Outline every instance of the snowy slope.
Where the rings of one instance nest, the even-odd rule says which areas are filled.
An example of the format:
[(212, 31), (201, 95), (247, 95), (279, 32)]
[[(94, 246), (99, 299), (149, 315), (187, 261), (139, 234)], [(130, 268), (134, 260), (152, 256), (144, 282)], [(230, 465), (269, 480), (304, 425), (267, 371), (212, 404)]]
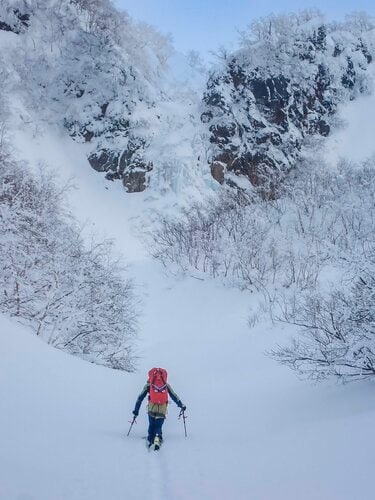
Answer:
[[(274, 342), (264, 325), (257, 331), (248, 332), (246, 328), (246, 300), (239, 292), (217, 289), (214, 285), (191, 280), (170, 286), (151, 271), (147, 273), (151, 281), (143, 333), (143, 354), (138, 375), (121, 374), (90, 365), (52, 349), (4, 319), (1, 324), (2, 373), (0, 395), (3, 410), (0, 417), (1, 448), (0, 457), (0, 499), (99, 499), (141, 498), (174, 499), (181, 498), (230, 499), (343, 499), (364, 498), (371, 488), (373, 438), (370, 432), (375, 411), (371, 387), (313, 387), (300, 383), (289, 373), (263, 357), (262, 350)], [(141, 439), (146, 430), (146, 418), (143, 411), (131, 436), (125, 437), (133, 403), (143, 384), (145, 371), (154, 363), (169, 367), (172, 384), (189, 407), (188, 440), (183, 437), (182, 423), (178, 422), (176, 408), (172, 407), (165, 428), (166, 443), (159, 456), (149, 455)]]
[[(293, 373), (263, 355), (265, 351), (285, 342), (293, 332), (289, 327), (276, 327), (264, 321), (251, 330), (247, 326), (249, 311), (257, 302), (256, 296), (190, 277), (181, 281), (166, 276), (158, 264), (150, 259), (138, 236), (138, 230), (151, 223), (156, 209), (173, 210), (178, 200), (172, 194), (161, 199), (151, 191), (126, 196), (118, 183), (110, 183), (88, 167), (84, 148), (62, 135), (59, 129), (31, 128), (22, 108), (18, 115), (14, 114), (10, 125), (13, 130), (12, 142), (18, 158), (28, 160), (33, 169), (41, 165), (57, 170), (62, 183), (73, 176), (76, 188), (69, 192), (69, 204), (79, 220), (87, 223), (87, 235), (91, 230), (116, 240), (116, 249), (129, 262), (144, 309), (138, 346), (138, 370), (136, 374), (126, 374), (91, 365), (49, 347), (14, 322), (0, 317), (0, 500), (7, 500), (201, 499), (308, 500), (351, 500), (373, 497), (374, 402), (372, 383), (359, 383), (345, 387), (325, 384), (314, 386), (297, 380)], [(134, 402), (145, 381), (147, 370), (154, 365), (165, 366), (169, 371), (171, 384), (188, 407), (188, 439), (184, 438), (182, 422), (177, 419), (178, 412), (173, 403), (165, 427), (166, 443), (159, 454), (148, 453), (141, 438), (146, 433), (147, 421), (144, 407), (130, 437), (126, 437)], [(375, 151), (372, 135), (375, 101), (374, 97), (363, 97), (341, 109), (348, 124), (327, 140), (327, 154), (333, 163), (343, 155), (355, 160), (362, 159)]]
[[(334, 165), (341, 157), (354, 162), (360, 162), (365, 160), (375, 154), (374, 127), (375, 93), (369, 95), (362, 95), (355, 100), (341, 107), (338, 116), (342, 126), (335, 130), (328, 138), (325, 144), (325, 157), (330, 164)], [(375, 77), (375, 70), (372, 64), (369, 69), (373, 80)]]
[[(70, 202), (81, 221), (90, 217), (96, 230), (116, 239), (117, 248), (130, 262), (144, 306), (139, 343), (138, 373), (132, 375), (115, 372), (80, 361), (45, 345), (16, 324), (2, 318), (0, 332), (1, 373), (0, 380), (0, 500), (49, 500), (186, 499), (329, 500), (349, 500), (372, 497), (372, 457), (375, 441), (372, 430), (375, 413), (372, 384), (366, 383), (348, 386), (324, 385), (314, 386), (298, 381), (293, 373), (264, 356), (264, 351), (286, 340), (292, 332), (262, 322), (250, 331), (247, 325), (249, 310), (257, 298), (235, 290), (222, 288), (216, 283), (189, 278), (182, 281), (167, 278), (157, 264), (151, 261), (136, 236), (138, 224), (143, 224), (156, 203), (150, 193), (127, 196), (114, 184), (109, 184), (83, 164), (84, 156), (73, 143), (61, 139), (56, 131), (44, 131), (35, 138), (26, 130), (15, 135), (19, 157), (27, 158), (35, 168), (40, 161), (47, 161), (60, 171), (62, 180), (74, 173), (76, 188), (70, 194)], [(144, 383), (147, 370), (154, 365), (166, 366), (169, 371), (171, 384), (188, 407), (188, 439), (184, 437), (176, 406), (172, 405), (165, 427), (165, 444), (159, 455), (148, 453), (141, 438), (145, 435), (147, 424), (144, 406), (130, 437), (126, 437), (134, 402)]]

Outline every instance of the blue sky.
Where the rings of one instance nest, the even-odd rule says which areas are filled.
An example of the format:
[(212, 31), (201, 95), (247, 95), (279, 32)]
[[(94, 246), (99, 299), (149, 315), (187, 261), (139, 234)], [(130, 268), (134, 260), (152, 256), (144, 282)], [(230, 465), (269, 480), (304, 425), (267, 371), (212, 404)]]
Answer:
[(177, 50), (185, 52), (191, 49), (198, 50), (205, 56), (212, 50), (217, 49), (221, 44), (229, 48), (236, 43), (237, 31), (243, 29), (254, 19), (272, 13), (289, 12), (314, 7), (318, 8), (330, 18), (341, 20), (346, 13), (357, 11), (366, 11), (375, 17), (375, 0), (369, 0), (230, 0), (114, 0), (117, 7), (124, 9), (136, 20), (146, 22), (154, 26), (164, 34), (171, 34)]

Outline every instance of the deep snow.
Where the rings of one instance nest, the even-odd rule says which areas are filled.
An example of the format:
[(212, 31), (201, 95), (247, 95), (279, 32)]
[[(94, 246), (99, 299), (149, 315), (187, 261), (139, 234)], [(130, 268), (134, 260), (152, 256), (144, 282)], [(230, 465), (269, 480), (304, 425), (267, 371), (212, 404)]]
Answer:
[[(370, 384), (346, 386), (312, 386), (298, 381), (293, 374), (263, 356), (263, 350), (274, 343), (275, 337), (264, 324), (251, 331), (246, 328), (247, 297), (238, 292), (191, 279), (171, 285), (154, 270), (145, 268), (149, 283), (143, 329), (142, 350), (138, 373), (134, 375), (118, 373), (89, 364), (53, 349), (7, 320), (2, 319), (0, 339), (2, 358), (0, 434), (2, 445), (0, 455), (0, 498), (8, 500), (113, 499), (192, 499), (345, 499), (366, 498), (372, 488), (372, 452), (374, 444), (372, 429), (375, 407)], [(126, 437), (133, 404), (144, 383), (146, 370), (154, 363), (168, 367), (172, 385), (188, 407), (188, 438), (184, 438), (182, 422), (177, 419), (177, 408), (172, 405), (165, 427), (165, 444), (159, 455), (148, 453), (141, 438), (147, 429), (144, 407), (130, 437)]]
[[(326, 140), (324, 155), (328, 162), (333, 166), (341, 158), (354, 162), (360, 162), (365, 160), (375, 154), (374, 127), (375, 91), (370, 95), (361, 95), (346, 105), (339, 108), (338, 118), (342, 125), (332, 133)], [(375, 70), (374, 65), (370, 65), (368, 69), (374, 82), (375, 80)]]
[[(138, 370), (136, 374), (119, 373), (87, 363), (50, 348), (13, 321), (0, 318), (0, 500), (206, 499), (303, 500), (354, 500), (373, 497), (374, 401), (372, 383), (358, 383), (344, 387), (333, 384), (312, 385), (298, 380), (293, 373), (263, 355), (266, 350), (286, 341), (293, 332), (289, 327), (275, 327), (264, 321), (249, 330), (247, 323), (249, 311), (258, 297), (191, 277), (181, 280), (166, 276), (159, 264), (152, 261), (138, 239), (136, 228), (150, 219), (150, 211), (167, 204), (173, 205), (173, 199), (159, 201), (152, 192), (125, 195), (117, 183), (109, 183), (88, 167), (81, 147), (53, 130), (39, 130), (37, 135), (14, 123), (19, 157), (27, 158), (34, 168), (42, 160), (60, 171), (61, 182), (74, 173), (76, 188), (69, 193), (69, 202), (80, 221), (91, 219), (87, 232), (91, 228), (116, 240), (116, 249), (126, 257), (143, 303), (140, 337), (138, 343)], [(159, 453), (148, 453), (141, 438), (146, 432), (145, 405), (130, 437), (126, 437), (134, 402), (145, 381), (147, 370), (154, 365), (164, 366), (169, 370), (171, 384), (188, 408), (188, 438), (184, 438), (182, 422), (177, 420), (178, 412), (172, 402), (165, 428), (165, 444)], [(350, 124), (353, 116), (367, 108), (363, 126), (371, 128), (375, 109), (375, 99), (364, 97), (344, 108), (342, 112)], [(340, 144), (349, 144), (353, 133), (349, 125), (330, 138), (337, 146), (335, 159), (340, 156)]]

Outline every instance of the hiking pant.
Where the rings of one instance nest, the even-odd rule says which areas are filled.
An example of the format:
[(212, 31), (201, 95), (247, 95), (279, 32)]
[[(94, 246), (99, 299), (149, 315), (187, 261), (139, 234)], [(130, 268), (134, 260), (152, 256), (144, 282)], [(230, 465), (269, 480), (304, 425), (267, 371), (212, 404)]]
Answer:
[(158, 435), (162, 440), (162, 427), (165, 420), (165, 418), (156, 418), (148, 414), (149, 422), (148, 435), (148, 439), (150, 443), (153, 443), (155, 436)]

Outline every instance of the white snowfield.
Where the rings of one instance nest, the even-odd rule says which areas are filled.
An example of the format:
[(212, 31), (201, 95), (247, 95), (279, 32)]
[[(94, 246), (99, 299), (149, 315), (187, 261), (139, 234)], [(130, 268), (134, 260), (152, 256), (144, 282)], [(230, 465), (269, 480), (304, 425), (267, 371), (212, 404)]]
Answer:
[[(26, 158), (34, 165), (46, 160), (61, 172), (63, 178), (73, 173), (77, 189), (70, 193), (71, 206), (81, 221), (89, 217), (98, 231), (116, 239), (117, 248), (129, 261), (143, 304), (138, 352), (138, 371), (134, 374), (122, 373), (89, 364), (50, 347), (14, 321), (0, 318), (0, 500), (179, 500), (353, 500), (372, 499), (374, 494), (375, 404), (373, 383), (365, 382), (344, 386), (329, 384), (312, 385), (298, 380), (292, 372), (265, 356), (264, 352), (287, 341), (293, 331), (263, 322), (250, 330), (246, 323), (254, 297), (241, 291), (221, 287), (219, 283), (190, 278), (179, 280), (166, 277), (159, 265), (151, 260), (132, 231), (133, 217), (152, 203), (152, 192), (126, 196), (118, 185), (109, 183), (89, 168), (80, 147), (50, 131), (31, 137), (26, 127), (16, 138), (20, 157)], [(148, 452), (142, 439), (147, 429), (145, 403), (130, 435), (126, 437), (135, 401), (145, 382), (148, 368), (162, 366), (168, 369), (170, 383), (187, 407), (187, 439), (173, 402), (164, 429), (165, 442), (160, 452)], [(373, 98), (362, 98), (357, 106), (364, 106), (364, 99), (373, 106), (364, 117), (364, 127), (371, 128), (375, 107)], [(335, 144), (347, 144), (350, 139), (346, 128), (335, 136)], [(356, 103), (345, 111), (349, 121)]]
[[(344, 387), (312, 386), (298, 381), (293, 374), (263, 356), (263, 351), (276, 341), (276, 331), (271, 336), (265, 324), (250, 332), (246, 326), (247, 298), (239, 292), (217, 288), (212, 284), (188, 280), (170, 286), (150, 268), (146, 274), (150, 277), (143, 329), (143, 338), (139, 372), (133, 376), (92, 365), (51, 348), (13, 322), (2, 318), (0, 326), (1, 375), (0, 384), (0, 499), (5, 500), (65, 500), (176, 499), (349, 500), (369, 498), (373, 485), (373, 464), (375, 403), (371, 384)], [(171, 384), (188, 407), (187, 439), (173, 402), (164, 429), (165, 443), (160, 452), (147, 452), (143, 439), (147, 425), (144, 405), (130, 436), (126, 437), (134, 402), (145, 381), (146, 370), (155, 363), (168, 367)]]

